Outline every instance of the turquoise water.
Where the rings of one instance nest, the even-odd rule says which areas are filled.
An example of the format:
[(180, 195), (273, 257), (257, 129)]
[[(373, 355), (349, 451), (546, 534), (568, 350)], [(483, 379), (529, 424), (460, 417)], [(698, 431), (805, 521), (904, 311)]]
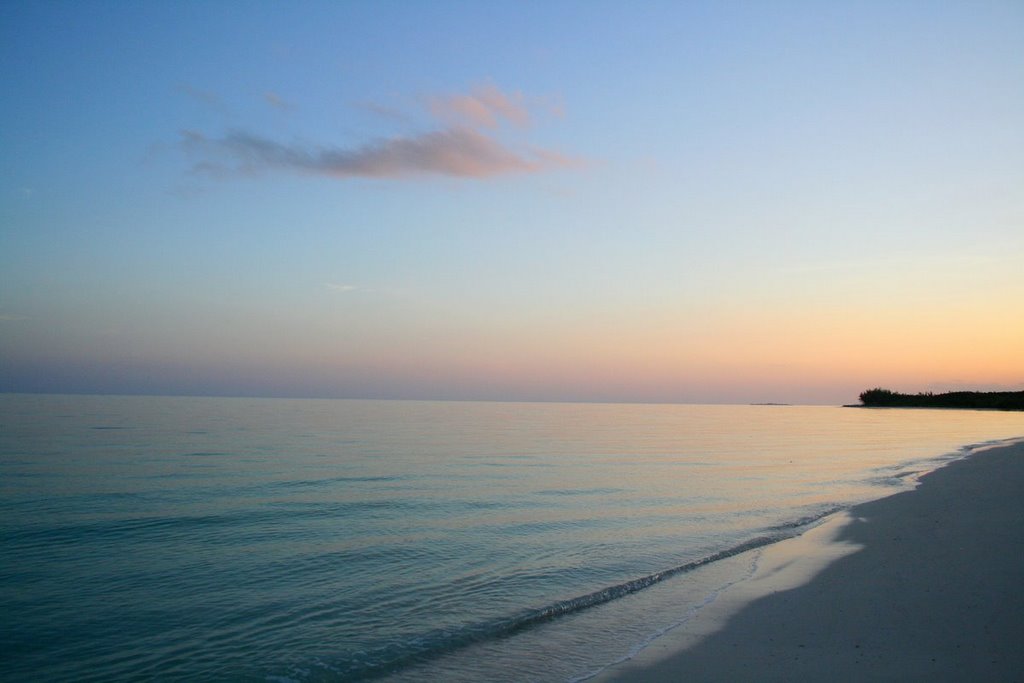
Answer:
[(103, 680), (139, 678), (272, 681), (423, 680), (573, 680), (583, 678), (641, 645), (750, 571), (733, 557), (738, 549), (778, 540), (836, 509), (912, 486), (914, 476), (964, 452), (966, 445), (1024, 436), (1024, 415), (993, 412), (847, 409), (823, 407), (561, 404), (0, 395), (0, 676), (5, 680)]

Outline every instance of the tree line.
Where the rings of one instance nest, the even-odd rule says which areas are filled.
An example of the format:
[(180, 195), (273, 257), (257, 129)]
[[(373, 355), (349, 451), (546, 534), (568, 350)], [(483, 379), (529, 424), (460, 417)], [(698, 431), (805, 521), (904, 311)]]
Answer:
[(981, 392), (963, 391), (934, 394), (930, 392), (914, 394), (905, 394), (881, 388), (874, 388), (861, 393), (859, 397), (862, 404), (868, 407), (910, 407), (1024, 410), (1024, 391), (1010, 392)]

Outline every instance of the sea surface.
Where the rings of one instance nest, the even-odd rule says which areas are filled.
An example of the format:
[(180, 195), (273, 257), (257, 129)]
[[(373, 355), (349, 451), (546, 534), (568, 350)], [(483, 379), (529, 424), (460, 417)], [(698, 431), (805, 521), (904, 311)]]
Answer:
[(915, 477), (982, 444), (1024, 436), (1024, 415), (1018, 413), (818, 407), (577, 404), (0, 395), (0, 679), (7, 681), (216, 680), (287, 681), (580, 681), (635, 652), (659, 634), (682, 623), (753, 569), (739, 552), (791, 536), (838, 509), (914, 486)]

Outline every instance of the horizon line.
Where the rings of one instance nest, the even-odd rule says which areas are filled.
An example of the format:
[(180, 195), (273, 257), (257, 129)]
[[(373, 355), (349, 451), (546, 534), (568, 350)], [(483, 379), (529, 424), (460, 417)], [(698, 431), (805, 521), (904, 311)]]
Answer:
[(815, 407), (847, 407), (843, 404), (830, 403), (796, 403), (777, 401), (677, 401), (630, 399), (612, 400), (608, 399), (506, 398), (433, 398), (393, 396), (320, 396), (289, 394), (285, 395), (214, 393), (205, 394), (173, 393), (76, 391), (70, 390), (56, 391), (0, 390), (0, 395), (120, 397), (242, 399), (281, 400), (320, 400), (377, 401), (487, 403), (536, 403), (614, 405), (683, 405), (706, 406)]

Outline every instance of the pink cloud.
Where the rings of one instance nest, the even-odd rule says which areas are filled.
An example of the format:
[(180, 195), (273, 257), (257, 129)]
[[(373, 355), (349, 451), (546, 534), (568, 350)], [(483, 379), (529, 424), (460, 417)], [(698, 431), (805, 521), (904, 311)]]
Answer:
[(492, 128), (497, 127), (501, 120), (505, 120), (520, 128), (530, 125), (531, 115), (525, 104), (525, 97), (517, 91), (507, 95), (494, 85), (484, 85), (476, 88), (468, 94), (460, 94), (445, 96), (436, 96), (428, 99), (428, 106), (432, 114), (441, 120), (454, 121), (470, 126)]
[[(220, 137), (209, 137), (198, 131), (182, 131), (179, 145), (193, 160), (192, 171), (219, 176), (254, 173), (275, 169), (342, 178), (396, 178), (426, 175), (439, 175), (478, 179), (513, 173), (531, 173), (580, 165), (579, 161), (553, 150), (529, 146), (510, 147), (489, 130), (507, 122), (518, 128), (528, 127), (532, 119), (521, 92), (506, 93), (492, 85), (482, 85), (465, 94), (431, 97), (425, 101), (430, 113), (444, 127), (433, 131), (382, 138), (349, 147), (309, 146), (283, 143), (244, 131), (234, 131)], [(390, 109), (371, 104), (362, 104), (370, 111), (396, 119), (401, 115)], [(290, 106), (272, 92), (264, 96), (273, 106)]]
[(573, 160), (556, 152), (540, 149), (519, 154), (495, 140), (469, 128), (453, 128), (414, 136), (386, 138), (353, 148), (321, 148), (313, 150), (294, 145), (283, 144), (244, 132), (233, 132), (220, 139), (208, 138), (193, 131), (183, 131), (181, 144), (186, 150), (201, 158), (192, 170), (217, 174), (231, 172), (248, 174), (267, 169), (283, 169), (342, 178), (364, 177), (385, 178), (432, 174), (469, 178), (484, 178), (511, 173), (528, 173), (573, 165)]

